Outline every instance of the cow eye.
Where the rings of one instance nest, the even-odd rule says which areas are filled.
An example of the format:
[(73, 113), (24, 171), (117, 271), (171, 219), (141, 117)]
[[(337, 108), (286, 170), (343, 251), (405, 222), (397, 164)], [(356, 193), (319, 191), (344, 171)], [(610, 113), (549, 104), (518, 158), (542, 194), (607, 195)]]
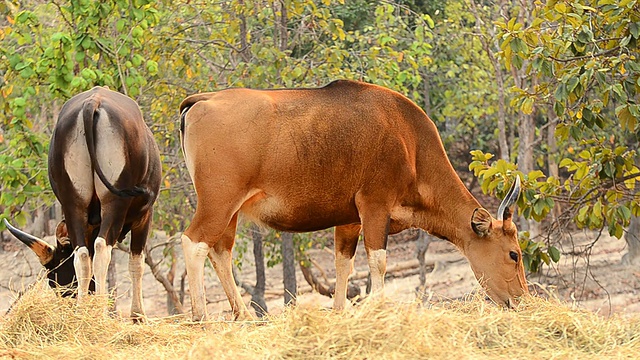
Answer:
[(509, 256), (510, 254), (510, 257), (513, 261), (517, 263), (519, 259), (519, 257), (518, 253), (514, 251), (510, 251)]

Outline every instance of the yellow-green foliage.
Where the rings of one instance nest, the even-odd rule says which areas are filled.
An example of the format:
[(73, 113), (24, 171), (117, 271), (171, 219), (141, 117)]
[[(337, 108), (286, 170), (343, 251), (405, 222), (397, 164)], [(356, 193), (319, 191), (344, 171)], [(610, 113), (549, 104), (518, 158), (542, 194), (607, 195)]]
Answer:
[(165, 358), (246, 359), (330, 359), (505, 358), (556, 358), (563, 359), (586, 358), (636, 358), (640, 350), (640, 318), (616, 317), (607, 318), (557, 302), (535, 298), (525, 300), (516, 311), (503, 310), (485, 302), (480, 297), (424, 307), (418, 304), (396, 304), (368, 301), (346, 312), (338, 313), (317, 307), (301, 306), (262, 322), (209, 322), (205, 326), (189, 322), (179, 317), (151, 320), (144, 324), (133, 324), (126, 320), (110, 317), (103, 313), (100, 300), (92, 297), (85, 305), (77, 306), (74, 300), (58, 298), (49, 291), (30, 290), (0, 322), (0, 357), (32, 358), (159, 359)]

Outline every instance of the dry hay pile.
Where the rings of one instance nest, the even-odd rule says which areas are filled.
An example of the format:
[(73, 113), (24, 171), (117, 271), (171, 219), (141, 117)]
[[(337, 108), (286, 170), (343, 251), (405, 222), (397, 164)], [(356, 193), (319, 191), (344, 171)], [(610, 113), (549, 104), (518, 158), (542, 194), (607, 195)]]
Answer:
[(144, 324), (133, 324), (124, 319), (110, 317), (102, 313), (100, 299), (92, 298), (85, 305), (77, 306), (74, 300), (57, 298), (52, 292), (34, 289), (26, 293), (14, 306), (9, 314), (0, 319), (0, 357), (18, 358), (173, 359), (177, 358), (214, 359), (344, 359), (489, 358), (637, 358), (640, 351), (640, 318), (618, 317), (604, 318), (587, 311), (575, 309), (558, 302), (535, 298), (525, 301), (517, 311), (502, 310), (476, 297), (464, 302), (453, 302), (426, 307), (416, 304), (393, 304), (370, 301), (342, 313), (301, 306), (287, 311), (264, 322), (209, 322), (206, 329), (183, 318), (153, 319)]

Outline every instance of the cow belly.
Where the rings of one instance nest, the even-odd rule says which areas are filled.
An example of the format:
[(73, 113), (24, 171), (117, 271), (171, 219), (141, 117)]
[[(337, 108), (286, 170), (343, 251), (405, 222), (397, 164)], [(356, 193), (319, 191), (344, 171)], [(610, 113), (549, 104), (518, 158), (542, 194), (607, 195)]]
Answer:
[(245, 202), (240, 210), (247, 217), (256, 222), (281, 231), (300, 232), (316, 231), (339, 225), (358, 223), (360, 220), (355, 204), (347, 202), (341, 202), (337, 201), (333, 202), (313, 201), (302, 204), (298, 203), (283, 201), (280, 197), (267, 195), (262, 191)]

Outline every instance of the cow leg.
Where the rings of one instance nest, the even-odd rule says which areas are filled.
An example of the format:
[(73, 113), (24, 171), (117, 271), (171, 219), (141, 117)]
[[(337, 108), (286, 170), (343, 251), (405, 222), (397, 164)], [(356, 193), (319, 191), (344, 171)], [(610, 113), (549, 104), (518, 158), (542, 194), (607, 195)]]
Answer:
[(86, 246), (78, 247), (74, 256), (74, 265), (76, 276), (78, 283), (78, 304), (82, 303), (88, 294), (90, 284), (92, 276), (92, 267), (90, 255), (88, 250)]
[[(195, 214), (190, 225), (182, 236), (182, 243), (191, 299), (193, 321), (207, 320), (206, 303), (204, 288), (204, 268), (205, 258), (209, 255), (224, 288), (235, 311), (240, 315), (247, 311), (240, 299), (235, 297), (237, 290), (231, 291), (231, 285), (236, 286), (231, 273), (231, 251), (234, 241), (238, 210), (248, 195), (244, 194), (242, 189), (230, 189), (227, 182), (219, 185), (210, 180), (205, 188), (198, 188), (198, 182), (194, 180), (194, 184), (199, 199)], [(194, 172), (187, 160), (187, 166), (193, 180)], [(234, 183), (243, 183), (239, 180)]]
[(142, 281), (144, 270), (144, 255), (143, 251), (147, 240), (151, 224), (151, 215), (154, 211), (150, 209), (140, 222), (131, 228), (131, 240), (129, 262), (128, 267), (132, 283), (133, 293), (131, 307), (131, 318), (135, 321), (142, 321), (145, 317), (142, 293)]
[(371, 211), (362, 213), (361, 214), (365, 247), (367, 255), (371, 278), (371, 294), (382, 294), (384, 287), (384, 278), (386, 271), (386, 253), (389, 217), (388, 213), (381, 211)]
[(89, 288), (92, 277), (92, 263), (89, 251), (86, 245), (87, 234), (88, 230), (87, 215), (81, 211), (75, 211), (74, 207), (69, 206), (65, 208), (65, 220), (68, 230), (69, 236), (76, 240), (76, 249), (73, 260), (76, 278), (78, 283), (77, 293), (78, 303), (82, 303), (89, 292)]
[(204, 284), (204, 268), (205, 260), (209, 251), (209, 246), (203, 242), (194, 242), (185, 232), (181, 237), (186, 269), (192, 307), (192, 317), (193, 321), (203, 321), (208, 319), (206, 307), (206, 302)]
[(112, 254), (113, 247), (121, 234), (124, 223), (125, 214), (131, 202), (131, 199), (113, 198), (114, 194), (101, 198), (102, 204), (101, 209), (102, 215), (102, 219), (99, 232), (94, 244), (93, 270), (96, 283), (96, 294), (100, 296), (108, 294), (107, 283), (107, 273)]
[(345, 306), (347, 298), (347, 293), (348, 279), (353, 270), (354, 257), (360, 232), (362, 228), (360, 224), (336, 226), (334, 234), (335, 252), (336, 282), (333, 308), (337, 310), (342, 310)]
[(237, 212), (231, 220), (220, 239), (214, 245), (208, 254), (210, 260), (216, 272), (230, 304), (236, 320), (252, 320), (253, 318), (243, 301), (241, 295), (233, 277), (232, 268), (232, 249), (234, 244), (237, 221)]
[(95, 241), (94, 246), (95, 252), (93, 262), (93, 268), (96, 284), (96, 295), (106, 295), (108, 291), (106, 283), (108, 268), (111, 258), (111, 254), (113, 246), (108, 244), (106, 239), (99, 236)]

